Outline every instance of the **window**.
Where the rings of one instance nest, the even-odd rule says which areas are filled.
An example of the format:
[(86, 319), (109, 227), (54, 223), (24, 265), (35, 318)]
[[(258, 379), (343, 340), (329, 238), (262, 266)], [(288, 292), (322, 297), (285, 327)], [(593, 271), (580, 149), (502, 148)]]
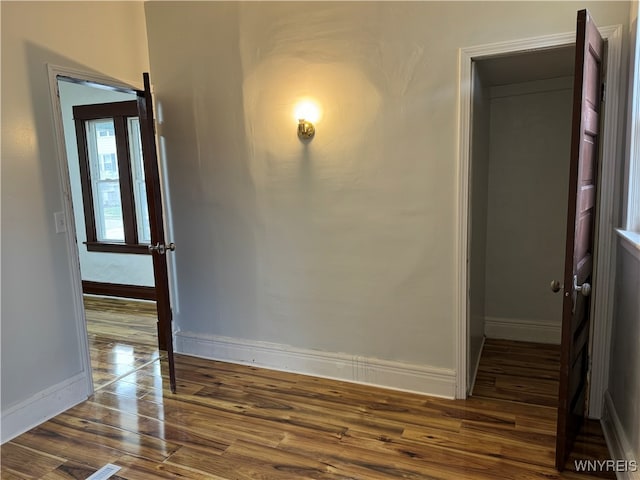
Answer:
[(117, 172), (116, 157), (116, 153), (110, 153), (104, 154), (99, 155), (100, 167), (101, 172)]
[(627, 195), (625, 213), (626, 220), (623, 229), (617, 229), (618, 233), (631, 248), (630, 250), (640, 259), (640, 36), (637, 24), (632, 30), (631, 74), (630, 99), (630, 110), (628, 130), (628, 138), (626, 187)]
[(134, 202), (136, 209), (137, 228), (140, 236), (145, 242), (150, 243), (151, 238), (148, 207), (147, 202), (145, 176), (143, 158), (141, 139), (139, 118), (131, 116), (128, 120), (129, 142), (129, 151), (131, 152), (132, 166), (132, 178), (134, 189)]
[(100, 137), (115, 136), (115, 131), (112, 123), (110, 126), (108, 123), (104, 123), (98, 128), (97, 132)]
[(148, 253), (147, 246), (150, 242), (150, 231), (139, 120), (136, 101), (130, 101), (95, 105), (85, 105), (73, 107), (76, 126), (87, 238), (87, 250), (94, 251), (133, 253)]
[(632, 99), (631, 102), (631, 110), (629, 130), (630, 138), (628, 165), (628, 196), (626, 229), (640, 234), (640, 38), (636, 38), (635, 54), (633, 60), (633, 82), (631, 90)]

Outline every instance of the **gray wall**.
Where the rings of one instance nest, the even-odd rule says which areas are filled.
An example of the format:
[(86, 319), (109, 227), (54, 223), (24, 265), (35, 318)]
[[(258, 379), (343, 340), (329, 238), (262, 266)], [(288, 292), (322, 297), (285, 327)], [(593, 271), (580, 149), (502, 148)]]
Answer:
[[(617, 256), (617, 262), (614, 322), (612, 331), (611, 358), (608, 390), (627, 439), (632, 449), (636, 459), (640, 459), (640, 256), (637, 252), (633, 255), (629, 249), (622, 246), (620, 241)], [(630, 245), (630, 249), (637, 248)]]
[[(55, 394), (53, 400), (64, 399), (59, 408), (65, 408), (64, 402), (77, 401), (78, 397), (64, 394), (70, 382), (89, 374), (83, 370), (80, 346), (79, 320), (75, 311), (70, 269), (70, 251), (65, 234), (55, 234), (54, 212), (63, 211), (63, 197), (53, 124), (46, 64), (62, 65), (89, 71), (105, 72), (114, 78), (139, 84), (140, 73), (148, 68), (145, 21), (142, 3), (132, 2), (1, 2), (2, 118), (1, 132), (2, 184), (1, 194), (2, 214), (2, 272), (1, 404), (3, 423), (2, 438), (10, 434), (4, 421), (11, 412), (16, 428), (27, 427), (37, 414), (33, 409), (15, 410), (45, 396)], [(114, 25), (119, 25), (118, 35), (114, 35)]]
[[(173, 201), (179, 310), (175, 318), (180, 331), (204, 338), (228, 337), (447, 368), (454, 368), (455, 267), (458, 52), (459, 47), (575, 30), (576, 10), (585, 6), (582, 2), (498, 3), (470, 2), (410, 2), (298, 3), (194, 3), (148, 2), (146, 6), (151, 62), (158, 102), (163, 112), (162, 133)], [(314, 95), (324, 109), (315, 139), (305, 147), (297, 141), (292, 110), (296, 97)], [(627, 23), (629, 5), (605, 2), (587, 4), (601, 25)]]
[(487, 336), (507, 338), (515, 340), (560, 343), (560, 327), (562, 315), (562, 296), (551, 292), (549, 284), (552, 279), (563, 280), (566, 227), (566, 210), (571, 128), (572, 78), (565, 77), (548, 80), (493, 87), (491, 93), (490, 147), (487, 228), (485, 317)]

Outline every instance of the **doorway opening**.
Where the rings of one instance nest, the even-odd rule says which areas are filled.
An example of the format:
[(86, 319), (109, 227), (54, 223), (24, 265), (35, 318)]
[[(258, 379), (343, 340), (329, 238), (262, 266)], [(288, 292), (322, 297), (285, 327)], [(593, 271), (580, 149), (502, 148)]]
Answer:
[[(96, 106), (122, 104), (132, 105), (135, 111), (136, 93), (104, 88), (98, 85), (58, 76), (57, 87), (61, 109), (73, 215), (73, 222), (78, 250), (82, 285), (84, 314), (94, 390), (106, 388), (117, 380), (144, 366), (151, 364), (160, 358), (158, 341), (154, 275), (152, 260), (144, 244), (140, 251), (121, 251), (127, 226), (123, 187), (123, 176), (132, 177), (127, 187), (132, 193), (129, 209), (137, 213), (141, 242), (150, 243), (148, 219), (144, 188), (144, 170), (142, 164), (139, 131), (131, 120), (124, 144), (132, 145), (125, 154), (120, 149), (122, 142), (112, 116), (100, 111), (90, 119), (81, 117), (81, 113)], [(111, 241), (115, 248), (107, 248)]]
[[(561, 336), (563, 312), (563, 295), (558, 288), (551, 288), (550, 279), (559, 286), (564, 275), (571, 150), (575, 51), (574, 45), (473, 61), (472, 76), (473, 81), (470, 180), (469, 333), (470, 359), (477, 367), (472, 372), (472, 395), (525, 404), (531, 409), (539, 407), (556, 409), (560, 392)], [(592, 420), (585, 423), (572, 449), (574, 458), (587, 458), (589, 444), (606, 458), (609, 454), (599, 422)], [(558, 468), (572, 468), (572, 458)]]
[[(472, 391), (485, 337), (519, 338), (539, 335), (543, 343), (554, 343), (554, 324), (544, 319), (524, 319), (522, 313), (543, 312), (551, 303), (540, 301), (527, 306), (527, 300), (536, 298), (542, 287), (559, 291), (559, 281), (530, 282), (541, 270), (541, 264), (554, 259), (554, 252), (543, 252), (555, 236), (552, 224), (539, 224), (540, 219), (554, 218), (553, 211), (565, 213), (568, 199), (570, 209), (564, 221), (566, 234), (566, 254), (564, 274), (559, 278), (565, 282), (561, 314), (551, 315), (552, 320), (560, 317), (562, 369), (559, 382), (558, 435), (556, 467), (562, 471), (572, 438), (564, 421), (582, 414), (567, 406), (567, 387), (587, 378), (585, 371), (566, 356), (575, 351), (586, 356), (587, 346), (578, 351), (573, 341), (588, 338), (596, 377), (589, 387), (595, 402), (589, 402), (591, 418), (599, 418), (605, 388), (611, 319), (613, 230), (607, 221), (614, 213), (614, 181), (620, 160), (616, 145), (620, 57), (620, 26), (602, 28), (599, 34), (586, 9), (578, 12), (577, 34), (563, 34), (461, 49), (460, 98), (461, 120), (460, 153), (459, 298), (457, 374), (457, 395), (462, 398)], [(565, 141), (569, 146), (569, 188), (558, 208), (538, 209), (550, 197), (553, 205), (554, 175), (545, 170), (544, 160), (556, 153), (555, 138), (541, 134), (556, 116), (539, 110), (546, 102), (532, 86), (541, 84), (556, 97), (552, 107), (562, 106), (562, 89), (571, 91), (573, 114)], [(583, 229), (573, 231), (575, 212), (595, 216), (595, 256), (596, 286), (590, 307), (575, 309), (577, 291), (587, 298), (592, 291), (580, 269), (576, 280), (576, 254), (582, 254), (587, 245)], [(579, 45), (575, 57), (575, 90), (563, 88), (561, 76), (552, 67), (570, 45)], [(527, 74), (517, 87), (500, 79), (486, 95), (483, 85), (494, 73), (512, 69), (519, 64), (516, 74)], [(596, 320), (590, 337), (587, 329), (578, 330), (579, 338), (573, 336), (574, 320), (590, 310)], [(528, 124), (516, 115), (519, 109), (528, 112), (525, 119), (542, 117), (542, 126)], [(594, 158), (601, 158), (597, 185), (593, 180)], [(549, 184), (549, 191), (531, 190), (536, 181)], [(526, 108), (526, 97), (538, 96), (535, 102)], [(535, 228), (527, 233), (528, 220), (533, 221)], [(600, 104), (601, 91), (608, 101)], [(589, 273), (593, 255), (589, 249)], [(600, 127), (593, 121), (604, 117)], [(514, 208), (519, 212), (514, 218), (510, 211)], [(529, 248), (531, 237), (535, 240), (533, 249)], [(527, 262), (532, 258), (537, 259), (534, 266)], [(571, 375), (574, 367), (581, 377)], [(491, 240), (498, 244), (498, 256)], [(603, 38), (608, 40), (607, 55)], [(593, 145), (601, 146), (599, 155)], [(551, 129), (562, 130), (560, 124)], [(535, 181), (523, 184), (523, 179)]]
[[(539, 407), (556, 409), (560, 391), (560, 370), (563, 293), (549, 288), (551, 279), (562, 279), (564, 274), (571, 149), (575, 49), (573, 45), (551, 49), (482, 59), (473, 62), (472, 75), (473, 81), (470, 178), (469, 285), (469, 344), (471, 368), (471, 395), (525, 404), (532, 409)], [(603, 455), (607, 457), (606, 442), (596, 422), (582, 431), (591, 433), (587, 439), (578, 439), (575, 449), (583, 458), (586, 453), (579, 446), (587, 442), (604, 447)]]
[[(554, 294), (548, 287), (550, 281), (563, 276), (571, 132), (575, 48), (571, 45), (559, 48), (495, 57), (474, 61), (472, 70), (473, 88), (470, 177), (469, 282), (469, 335), (470, 393), (473, 387), (485, 338), (555, 345), (559, 346), (562, 315), (562, 293)], [(557, 380), (554, 391), (548, 393), (557, 399)]]
[[(599, 175), (599, 192), (598, 207), (601, 214), (596, 220), (596, 268), (598, 287), (592, 294), (592, 313), (594, 320), (591, 332), (591, 374), (589, 412), (589, 418), (600, 418), (602, 413), (604, 392), (608, 383), (609, 352), (613, 306), (613, 290), (615, 257), (615, 234), (610, 221), (614, 214), (615, 204), (616, 173), (620, 165), (621, 153), (617, 139), (619, 117), (620, 75), (622, 56), (622, 25), (598, 28), (607, 45), (607, 52), (604, 65), (606, 80), (604, 88), (605, 101), (603, 111), (601, 154), (602, 160)], [(470, 293), (471, 289), (471, 274), (469, 266), (471, 258), (472, 205), (470, 201), (472, 195), (471, 158), (473, 154), (472, 141), (472, 94), (474, 86), (472, 72), (475, 62), (525, 54), (553, 54), (555, 50), (575, 45), (576, 32), (564, 33), (464, 48), (460, 49), (460, 82), (459, 87), (460, 103), (460, 138), (458, 173), (458, 192), (457, 267), (456, 378), (456, 398), (465, 398), (472, 389), (475, 372), (479, 358), (480, 344), (472, 346)], [(527, 279), (519, 276), (508, 281), (521, 285), (523, 295), (527, 290)], [(547, 289), (553, 277), (545, 280)]]

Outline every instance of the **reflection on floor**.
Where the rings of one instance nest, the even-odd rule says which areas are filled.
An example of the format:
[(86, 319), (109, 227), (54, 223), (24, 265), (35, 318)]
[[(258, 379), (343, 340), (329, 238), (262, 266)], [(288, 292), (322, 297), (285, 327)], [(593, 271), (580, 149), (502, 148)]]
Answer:
[(159, 358), (160, 353), (157, 346), (156, 308), (155, 303), (125, 299), (98, 297), (85, 295), (84, 300), (94, 385), (95, 390), (103, 388), (118, 379)]
[[(473, 397), (500, 400), (541, 407), (557, 408), (559, 382), (560, 346), (507, 340), (486, 339), (483, 350), (473, 391)], [(578, 438), (573, 452), (565, 467), (570, 470), (574, 470), (574, 460), (606, 460), (610, 457), (599, 421), (587, 420)], [(599, 472), (596, 476), (603, 478), (616, 478), (612, 472)]]
[(169, 392), (166, 359), (156, 361), (96, 392), (91, 398), (1, 446), (0, 476), (4, 479), (84, 479), (109, 462), (122, 468), (112, 480), (172, 479), (263, 480), (387, 480), (396, 479), (429, 480), (593, 480), (594, 476), (567, 471), (559, 474), (554, 468), (555, 408), (479, 397), (462, 400), (450, 400), (301, 375), (176, 355), (177, 394)]

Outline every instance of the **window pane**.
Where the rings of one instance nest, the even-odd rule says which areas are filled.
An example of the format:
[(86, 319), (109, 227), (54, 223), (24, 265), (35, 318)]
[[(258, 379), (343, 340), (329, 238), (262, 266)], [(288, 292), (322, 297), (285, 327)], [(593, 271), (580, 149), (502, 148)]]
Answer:
[(121, 200), (114, 125), (112, 118), (86, 121), (87, 141), (92, 188), (94, 195), (94, 212), (96, 223), (97, 241), (125, 242), (124, 231), (124, 226)]
[(113, 119), (102, 119), (100, 120), (94, 120), (87, 122), (87, 132), (93, 130), (95, 139), (93, 147), (96, 157), (91, 159), (95, 171), (92, 171), (92, 176), (96, 176), (101, 180), (109, 180), (118, 179), (119, 174), (117, 163), (117, 159), (116, 140)]
[(138, 117), (128, 117), (129, 143), (129, 149), (131, 161), (131, 166), (134, 195), (134, 201), (136, 210), (136, 214), (138, 237), (140, 243), (151, 243), (148, 207), (147, 201), (143, 159), (142, 148), (140, 137), (140, 126)]
[(124, 233), (124, 226), (119, 183), (110, 181), (102, 181), (97, 184), (96, 194), (94, 200), (96, 212), (96, 224), (98, 241), (124, 242), (125, 238)]

